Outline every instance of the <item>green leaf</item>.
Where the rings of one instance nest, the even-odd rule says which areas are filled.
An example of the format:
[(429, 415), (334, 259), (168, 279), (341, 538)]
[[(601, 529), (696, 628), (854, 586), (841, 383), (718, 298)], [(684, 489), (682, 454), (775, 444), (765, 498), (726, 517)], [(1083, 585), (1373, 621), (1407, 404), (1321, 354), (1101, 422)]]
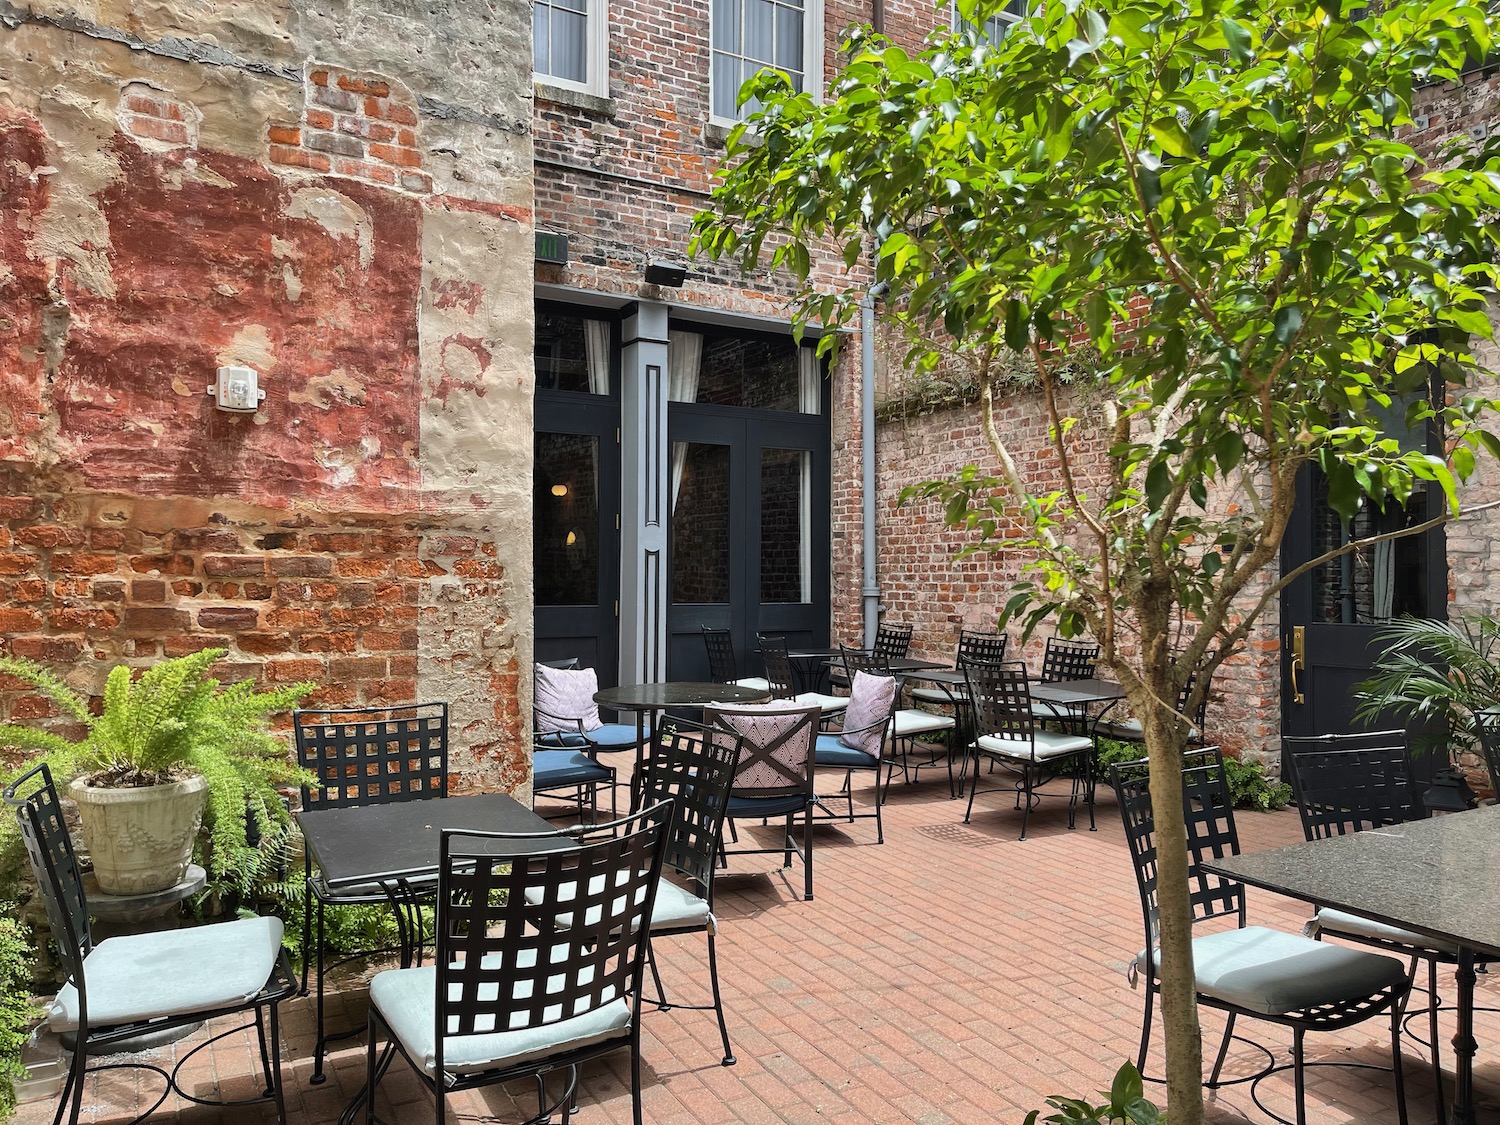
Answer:
[(1278, 308), (1275, 313), (1273, 335), (1275, 340), (1284, 346), (1290, 344), (1302, 327), (1303, 321), (1301, 309), (1296, 305), (1285, 305)]
[(1247, 28), (1231, 18), (1225, 16), (1220, 23), (1230, 56), (1237, 64), (1244, 65), (1252, 59), (1251, 45), (1252, 41), (1251, 35)]
[(1152, 123), (1150, 127), (1151, 136), (1164, 151), (1173, 157), (1186, 158), (1194, 156), (1196, 152), (1189, 137), (1175, 116), (1160, 119)]

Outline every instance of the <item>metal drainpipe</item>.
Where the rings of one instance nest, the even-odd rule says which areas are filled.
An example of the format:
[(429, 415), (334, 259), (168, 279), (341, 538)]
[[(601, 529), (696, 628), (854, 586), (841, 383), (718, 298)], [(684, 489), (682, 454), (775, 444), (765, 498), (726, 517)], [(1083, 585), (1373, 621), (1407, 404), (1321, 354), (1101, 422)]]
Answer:
[(874, 338), (875, 316), (875, 301), (887, 288), (883, 282), (868, 290), (862, 301), (861, 315), (862, 473), (863, 581), (862, 594), (863, 606), (864, 644), (868, 649), (874, 645), (879, 626), (880, 600), (877, 571), (876, 500), (875, 347)]

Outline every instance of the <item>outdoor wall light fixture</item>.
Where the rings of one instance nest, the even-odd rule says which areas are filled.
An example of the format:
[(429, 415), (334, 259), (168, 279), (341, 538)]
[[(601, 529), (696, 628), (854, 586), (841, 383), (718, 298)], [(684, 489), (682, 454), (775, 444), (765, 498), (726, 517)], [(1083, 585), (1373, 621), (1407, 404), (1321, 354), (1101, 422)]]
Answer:
[(644, 281), (649, 284), (671, 287), (679, 287), (684, 284), (687, 270), (685, 266), (665, 260), (649, 260), (645, 266)]
[(576, 531), (570, 530), (567, 534), (565, 542), (566, 546), (571, 546), (575, 545), (577, 538)]
[(569, 490), (567, 484), (554, 484), (551, 488), (552, 495), (559, 497), (563, 497), (567, 495)]

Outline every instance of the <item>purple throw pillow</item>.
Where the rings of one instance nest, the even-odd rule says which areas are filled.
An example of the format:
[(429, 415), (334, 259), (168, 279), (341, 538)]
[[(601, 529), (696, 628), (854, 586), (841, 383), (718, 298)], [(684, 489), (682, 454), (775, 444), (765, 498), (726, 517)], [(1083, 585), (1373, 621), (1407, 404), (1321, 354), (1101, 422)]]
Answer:
[(840, 742), (848, 747), (859, 750), (873, 757), (878, 757), (884, 730), (879, 721), (890, 717), (899, 685), (896, 678), (856, 671), (851, 687), (850, 703), (844, 715), (843, 729), (852, 733), (840, 735)]
[(559, 669), (537, 664), (535, 683), (535, 726), (539, 733), (578, 733), (580, 719), (584, 731), (598, 730), (603, 724), (593, 696), (599, 690), (596, 672), (592, 669)]

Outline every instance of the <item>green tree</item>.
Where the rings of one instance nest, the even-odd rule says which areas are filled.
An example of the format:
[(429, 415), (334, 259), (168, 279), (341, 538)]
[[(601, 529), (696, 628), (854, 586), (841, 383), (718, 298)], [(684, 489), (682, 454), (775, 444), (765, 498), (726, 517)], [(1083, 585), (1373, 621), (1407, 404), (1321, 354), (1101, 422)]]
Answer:
[[(949, 523), (973, 531), (970, 549), (1006, 550), (1025, 558), (1024, 577), (1002, 619), (1092, 632), (1143, 725), (1155, 790), (1174, 793), (1186, 718), (1172, 709), (1192, 670), (1242, 651), (1252, 628), (1287, 580), (1263, 573), (1279, 554), (1299, 473), (1314, 465), (1329, 478), (1331, 505), (1344, 517), (1433, 488), (1446, 498), (1441, 519), (1458, 515), (1458, 490), (1480, 450), (1500, 450), (1481, 422), (1495, 401), (1473, 390), (1480, 368), (1468, 340), (1489, 334), (1500, 164), (1483, 153), (1428, 163), (1401, 138), (1418, 84), (1448, 80), (1491, 47), (1490, 17), (1468, 2), (1399, 3), (1372, 15), (1339, 0), (1128, 0), (1122, 5), (1058, 0), (990, 45), (970, 34), (937, 37), (914, 56), (863, 30), (851, 33), (844, 67), (824, 101), (794, 93), (784, 76), (764, 71), (740, 93), (758, 108), (732, 135), (713, 207), (695, 218), (695, 251), (754, 270), (779, 265), (799, 279), (798, 323), (851, 324), (870, 280), (889, 284), (888, 316), (908, 331), (910, 368), (928, 372), (956, 352), (978, 373), (982, 427), (999, 475), (972, 467), (915, 491), (942, 500)], [(1186, 858), (1179, 802), (1157, 802), (1168, 1098), (1173, 1125), (1202, 1121), (1202, 1062), (1190, 959)], [(1020, 471), (992, 414), (998, 377), (1024, 355), (1048, 420), (1055, 481)], [(1059, 380), (1084, 355), (1103, 416), (1087, 435), (1060, 407)], [(1381, 430), (1394, 402), (1412, 425), (1442, 425), (1447, 457), (1407, 450)], [(1090, 491), (1080, 483), (1081, 439), (1088, 437), (1106, 472)], [(848, 267), (842, 282), (818, 281), (813, 266), (830, 254)], [(986, 6), (959, 0), (965, 16), (978, 23)]]

